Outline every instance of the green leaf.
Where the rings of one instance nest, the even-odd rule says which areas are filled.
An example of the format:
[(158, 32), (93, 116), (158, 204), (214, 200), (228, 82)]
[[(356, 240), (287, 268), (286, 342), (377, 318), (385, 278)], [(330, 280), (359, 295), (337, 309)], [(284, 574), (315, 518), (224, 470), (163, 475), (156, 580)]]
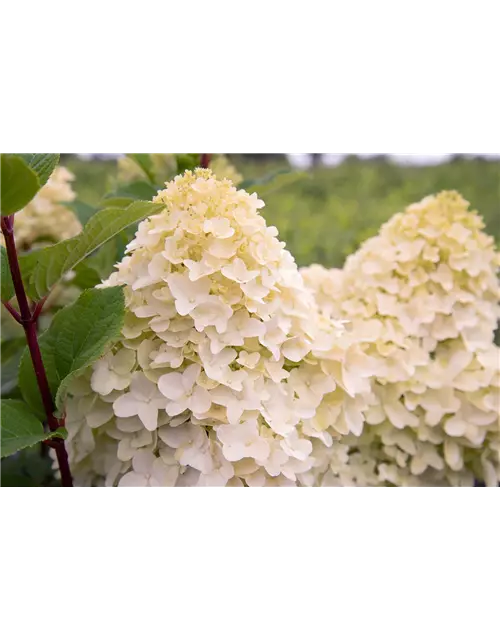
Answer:
[(38, 177), (40, 187), (46, 184), (59, 161), (59, 154), (18, 154), (34, 172)]
[(150, 182), (154, 182), (154, 168), (151, 156), (150, 154), (141, 154), (133, 153), (131, 154), (126, 154), (129, 158), (133, 160), (142, 170), (146, 175), (150, 181)]
[[(1, 487), (33, 487), (38, 486), (31, 478), (16, 472), (16, 469), (13, 473), (5, 469), (5, 461), (1, 464)], [(16, 458), (13, 455), (5, 460), (14, 460)]]
[(287, 169), (282, 169), (284, 170), (277, 171), (255, 180), (247, 180), (242, 182), (239, 186), (240, 189), (244, 189), (248, 192), (256, 191), (260, 197), (264, 197), (268, 194), (284, 187), (292, 184), (297, 181), (310, 176), (305, 172), (291, 171)]
[(75, 272), (75, 277), (71, 281), (71, 285), (77, 286), (81, 289), (90, 289), (101, 283), (101, 278), (97, 270), (89, 265), (86, 260), (76, 266), (74, 270)]
[(40, 183), (37, 175), (35, 171), (31, 169), (21, 157), (9, 154), (2, 154), (1, 159), (1, 215), (4, 216), (13, 214), (20, 210), (30, 202), (40, 188)]
[(133, 227), (129, 227), (116, 236), (114, 240), (115, 242), (117, 254), (117, 261), (121, 260), (124, 257), (127, 245), (133, 240), (134, 236), (132, 232), (134, 228)]
[(74, 270), (76, 275), (70, 282), (71, 285), (75, 285), (83, 289), (91, 288), (99, 284), (112, 273), (114, 265), (119, 259), (117, 248), (117, 242), (118, 236), (116, 236), (76, 266)]
[(161, 187), (156, 185), (141, 181), (137, 181), (121, 187), (119, 191), (122, 195), (129, 196), (133, 197), (134, 199), (147, 200), (152, 200), (152, 198), (156, 196)]
[(28, 296), (35, 300), (39, 299), (48, 293), (53, 285), (67, 272), (72, 269), (93, 252), (130, 225), (137, 223), (145, 217), (159, 213), (166, 205), (149, 202), (138, 201), (125, 208), (111, 207), (101, 210), (92, 217), (78, 236), (45, 248), (31, 252), (21, 257), (20, 262), (23, 279)]
[(18, 383), (18, 370), (20, 361), (26, 342), (25, 337), (20, 338), (13, 338), (8, 340), (2, 341), (1, 346), (1, 395), (5, 396), (13, 391)]
[(118, 196), (111, 194), (104, 197), (101, 201), (101, 206), (106, 207), (114, 207), (125, 208), (137, 200), (132, 196)]
[(82, 225), (85, 225), (88, 221), (98, 210), (98, 209), (82, 201), (78, 200), (75, 200), (71, 202), (65, 202), (61, 203), (66, 207), (74, 212)]
[(18, 452), (14, 455), (3, 459), (1, 465), (1, 486), (60, 486), (60, 482), (55, 479), (51, 463), (53, 462), (48, 455), (42, 455), (40, 447), (31, 447)]
[(7, 254), (5, 247), (0, 245), (1, 259), (1, 299), (6, 302), (10, 300), (14, 295), (14, 289), (9, 266)]
[[(62, 409), (69, 382), (101, 356), (119, 337), (125, 314), (125, 303), (123, 290), (120, 286), (100, 289), (91, 289), (83, 292), (74, 303), (59, 311), (54, 317), (50, 326), (39, 340), (41, 352), (51, 391), (57, 408)], [(31, 409), (39, 416), (43, 416), (43, 408), (29, 352), (26, 348), (21, 361), (19, 379), (19, 385), (24, 398)]]
[(101, 202), (101, 206), (127, 206), (132, 202), (136, 200), (152, 200), (153, 197), (156, 196), (161, 187), (142, 181), (137, 181), (121, 186), (116, 190), (104, 196)]
[(187, 170), (193, 170), (200, 166), (200, 154), (176, 154), (177, 168), (177, 172), (180, 174)]
[(64, 438), (66, 434), (66, 429), (59, 429), (49, 433), (44, 433), (41, 421), (33, 414), (25, 403), (19, 400), (1, 400), (1, 458), (9, 456), (18, 451), (33, 445), (49, 438), (58, 437)]
[(115, 264), (119, 259), (116, 245), (118, 236), (116, 236), (108, 242), (86, 259), (86, 263), (97, 272), (102, 279), (109, 277), (109, 276), (113, 270)]

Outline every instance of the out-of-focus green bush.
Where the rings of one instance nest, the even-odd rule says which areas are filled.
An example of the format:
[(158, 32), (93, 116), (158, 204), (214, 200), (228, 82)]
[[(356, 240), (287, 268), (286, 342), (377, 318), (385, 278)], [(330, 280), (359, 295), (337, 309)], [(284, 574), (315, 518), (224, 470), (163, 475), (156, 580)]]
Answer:
[(399, 166), (384, 160), (361, 160), (351, 157), (339, 166), (318, 168), (311, 172), (310, 178), (293, 184), (285, 189), (267, 195), (264, 214), (270, 224), (274, 224), (280, 231), (280, 239), (284, 240), (300, 266), (318, 262), (327, 267), (340, 267), (348, 255), (357, 249), (361, 242), (377, 232), (382, 223), (398, 211), (430, 194), (447, 189), (457, 189), (484, 218), (488, 232), (500, 240), (500, 162), (461, 158), (443, 165), (422, 167)]
[[(396, 212), (430, 194), (446, 189), (457, 189), (485, 219), (488, 232), (500, 240), (500, 162), (476, 158), (457, 157), (450, 162), (436, 166), (411, 166), (397, 165), (384, 158), (362, 159), (352, 156), (336, 167), (318, 167), (308, 171), (306, 177), (266, 195), (266, 206), (263, 212), (268, 222), (279, 228), (280, 236), (301, 266), (317, 262), (329, 267), (342, 266), (345, 258), (359, 246), (361, 242), (377, 232), (381, 224)], [(115, 160), (84, 161), (73, 156), (61, 161), (77, 176), (74, 187), (80, 200), (95, 205), (106, 191), (116, 187), (117, 165)], [(267, 158), (262, 162), (240, 155), (229, 155), (230, 159), (245, 179), (252, 179), (288, 167), (286, 156)]]
[(109, 160), (84, 160), (74, 155), (63, 156), (62, 154), (60, 164), (66, 167), (75, 175), (75, 180), (73, 184), (73, 188), (77, 194), (78, 200), (92, 205), (97, 206), (104, 195), (116, 185), (118, 170), (117, 162), (113, 159)]

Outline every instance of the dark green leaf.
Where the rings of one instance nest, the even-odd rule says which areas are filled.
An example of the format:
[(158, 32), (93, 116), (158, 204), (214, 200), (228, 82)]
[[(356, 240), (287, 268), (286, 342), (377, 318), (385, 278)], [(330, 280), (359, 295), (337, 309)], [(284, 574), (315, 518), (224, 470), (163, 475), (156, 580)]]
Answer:
[(78, 264), (74, 270), (76, 275), (69, 284), (78, 286), (82, 289), (91, 288), (99, 284), (108, 277), (112, 273), (115, 263), (119, 261), (117, 249), (117, 245), (118, 235), (106, 243), (87, 258)]
[(1, 400), (1, 458), (9, 456), (20, 450), (33, 445), (49, 438), (58, 437), (65, 437), (66, 433), (66, 429), (59, 429), (50, 433), (44, 433), (41, 421), (33, 414), (25, 403), (19, 400)]
[[(121, 287), (110, 287), (101, 289), (91, 289), (84, 291), (74, 303), (61, 310), (55, 315), (49, 328), (40, 338), (39, 343), (51, 391), (58, 409), (62, 408), (68, 385), (74, 377), (100, 357), (119, 336), (125, 313), (124, 293)], [(30, 356), (27, 350), (23, 354), (20, 367), (19, 383), (24, 399), (37, 416), (43, 416), (43, 409)]]
[(30, 202), (40, 188), (40, 183), (37, 175), (26, 163), (21, 157), (14, 155), (6, 154), (2, 154), (1, 159), (1, 215), (4, 216), (13, 214), (17, 212)]
[(38, 177), (40, 187), (46, 184), (59, 161), (59, 154), (19, 154), (30, 168), (33, 170)]
[(6, 302), (10, 300), (14, 295), (14, 289), (9, 267), (7, 254), (6, 250), (4, 246), (0, 246), (1, 258), (1, 299)]
[(74, 278), (71, 281), (71, 285), (75, 285), (81, 289), (90, 289), (101, 283), (101, 278), (96, 269), (90, 266), (86, 260), (76, 266), (74, 270), (75, 274)]
[(117, 254), (117, 261), (121, 260), (125, 254), (126, 249), (127, 245), (131, 242), (135, 235), (134, 231), (134, 227), (129, 227), (123, 231), (115, 237), (116, 250)]
[(1, 343), (1, 393), (3, 397), (12, 392), (18, 384), (18, 370), (20, 361), (26, 342), (24, 337), (20, 338), (12, 338)]
[(118, 189), (106, 195), (101, 202), (101, 206), (126, 206), (136, 200), (152, 200), (153, 197), (157, 195), (159, 189), (162, 188), (143, 181), (136, 181), (119, 187)]
[(116, 236), (88, 257), (85, 262), (98, 273), (102, 280), (107, 278), (113, 270), (115, 264), (119, 259), (116, 245), (118, 236)]
[(31, 447), (20, 451), (9, 457), (2, 460), (1, 467), (1, 485), (14, 487), (25, 486), (60, 486), (60, 482), (55, 479), (52, 467), (52, 459), (48, 454), (42, 455), (41, 447)]
[[(5, 461), (3, 461), (1, 467), (1, 487), (32, 487), (39, 486), (30, 478), (24, 474), (16, 473), (16, 471), (12, 472), (5, 470)], [(8, 459), (13, 461), (13, 455)]]
[(126, 195), (130, 195), (136, 199), (145, 200), (150, 200), (157, 195), (159, 188), (153, 184), (138, 181), (129, 184), (122, 188), (123, 194)]
[(20, 261), (23, 278), (28, 295), (33, 299), (39, 299), (48, 293), (53, 285), (67, 272), (72, 269), (93, 252), (130, 225), (137, 223), (145, 217), (158, 213), (164, 208), (164, 204), (155, 204), (151, 202), (136, 201), (125, 209), (112, 207), (101, 210), (90, 219), (80, 234), (73, 238), (39, 250), (33, 251), (21, 257)]
[(200, 154), (176, 154), (177, 168), (177, 172), (180, 174), (187, 170), (193, 170), (200, 166)]

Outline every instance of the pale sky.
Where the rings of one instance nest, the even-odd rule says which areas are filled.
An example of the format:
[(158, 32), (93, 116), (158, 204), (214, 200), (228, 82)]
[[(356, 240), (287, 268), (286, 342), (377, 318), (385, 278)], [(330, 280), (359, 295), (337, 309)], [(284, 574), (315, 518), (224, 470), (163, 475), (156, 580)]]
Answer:
[[(450, 158), (452, 154), (434, 154), (430, 155), (412, 154), (388, 154), (393, 161), (399, 164), (422, 165), (437, 165), (446, 162)], [(287, 154), (292, 164), (297, 167), (308, 167), (311, 162), (310, 154)], [(323, 161), (326, 165), (335, 166), (341, 163), (348, 154), (323, 154)], [(375, 157), (381, 154), (355, 154), (361, 158), (366, 158)], [(490, 155), (488, 157), (497, 159), (500, 158), (500, 154)]]
[[(430, 155), (412, 154), (388, 154), (389, 158), (398, 164), (421, 165), (437, 165), (447, 161), (453, 154), (434, 154)], [(293, 166), (300, 168), (306, 168), (310, 166), (311, 162), (311, 158), (310, 154), (286, 154)], [(323, 164), (330, 166), (335, 166), (341, 163), (347, 156), (347, 154), (323, 154)], [(375, 157), (381, 154), (354, 154), (361, 158), (366, 158)], [(500, 154), (490, 154), (486, 157), (493, 159), (500, 159)], [(80, 158), (90, 159), (93, 154), (78, 154)], [(104, 154), (112, 158), (117, 158), (124, 154)]]

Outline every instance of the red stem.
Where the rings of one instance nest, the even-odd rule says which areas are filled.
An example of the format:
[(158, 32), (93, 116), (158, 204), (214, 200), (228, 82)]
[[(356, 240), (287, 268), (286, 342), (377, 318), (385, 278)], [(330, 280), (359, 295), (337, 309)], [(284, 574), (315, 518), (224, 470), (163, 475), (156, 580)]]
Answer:
[(208, 166), (209, 166), (212, 154), (201, 154), (201, 160), (200, 162), (201, 168), (208, 168)]
[[(22, 279), (14, 235), (14, 216), (3, 216), (1, 220), (1, 228), (4, 236), (8, 260), (15, 292), (20, 311), (20, 321), (24, 329), (38, 386), (47, 418), (48, 427), (52, 432), (64, 425), (64, 420), (58, 420), (53, 413), (55, 409), (38, 341), (36, 329), (36, 321), (45, 300), (38, 302), (32, 315)], [(61, 473), (62, 486), (73, 486), (64, 439), (54, 437), (53, 442)]]
[(22, 320), (20, 315), (18, 311), (14, 308), (12, 306), (9, 302), (5, 302), (4, 300), (3, 304), (4, 306), (11, 315), (18, 323), (22, 324)]
[(36, 303), (33, 310), (32, 319), (34, 323), (36, 323), (40, 315), (48, 296), (46, 296)]

